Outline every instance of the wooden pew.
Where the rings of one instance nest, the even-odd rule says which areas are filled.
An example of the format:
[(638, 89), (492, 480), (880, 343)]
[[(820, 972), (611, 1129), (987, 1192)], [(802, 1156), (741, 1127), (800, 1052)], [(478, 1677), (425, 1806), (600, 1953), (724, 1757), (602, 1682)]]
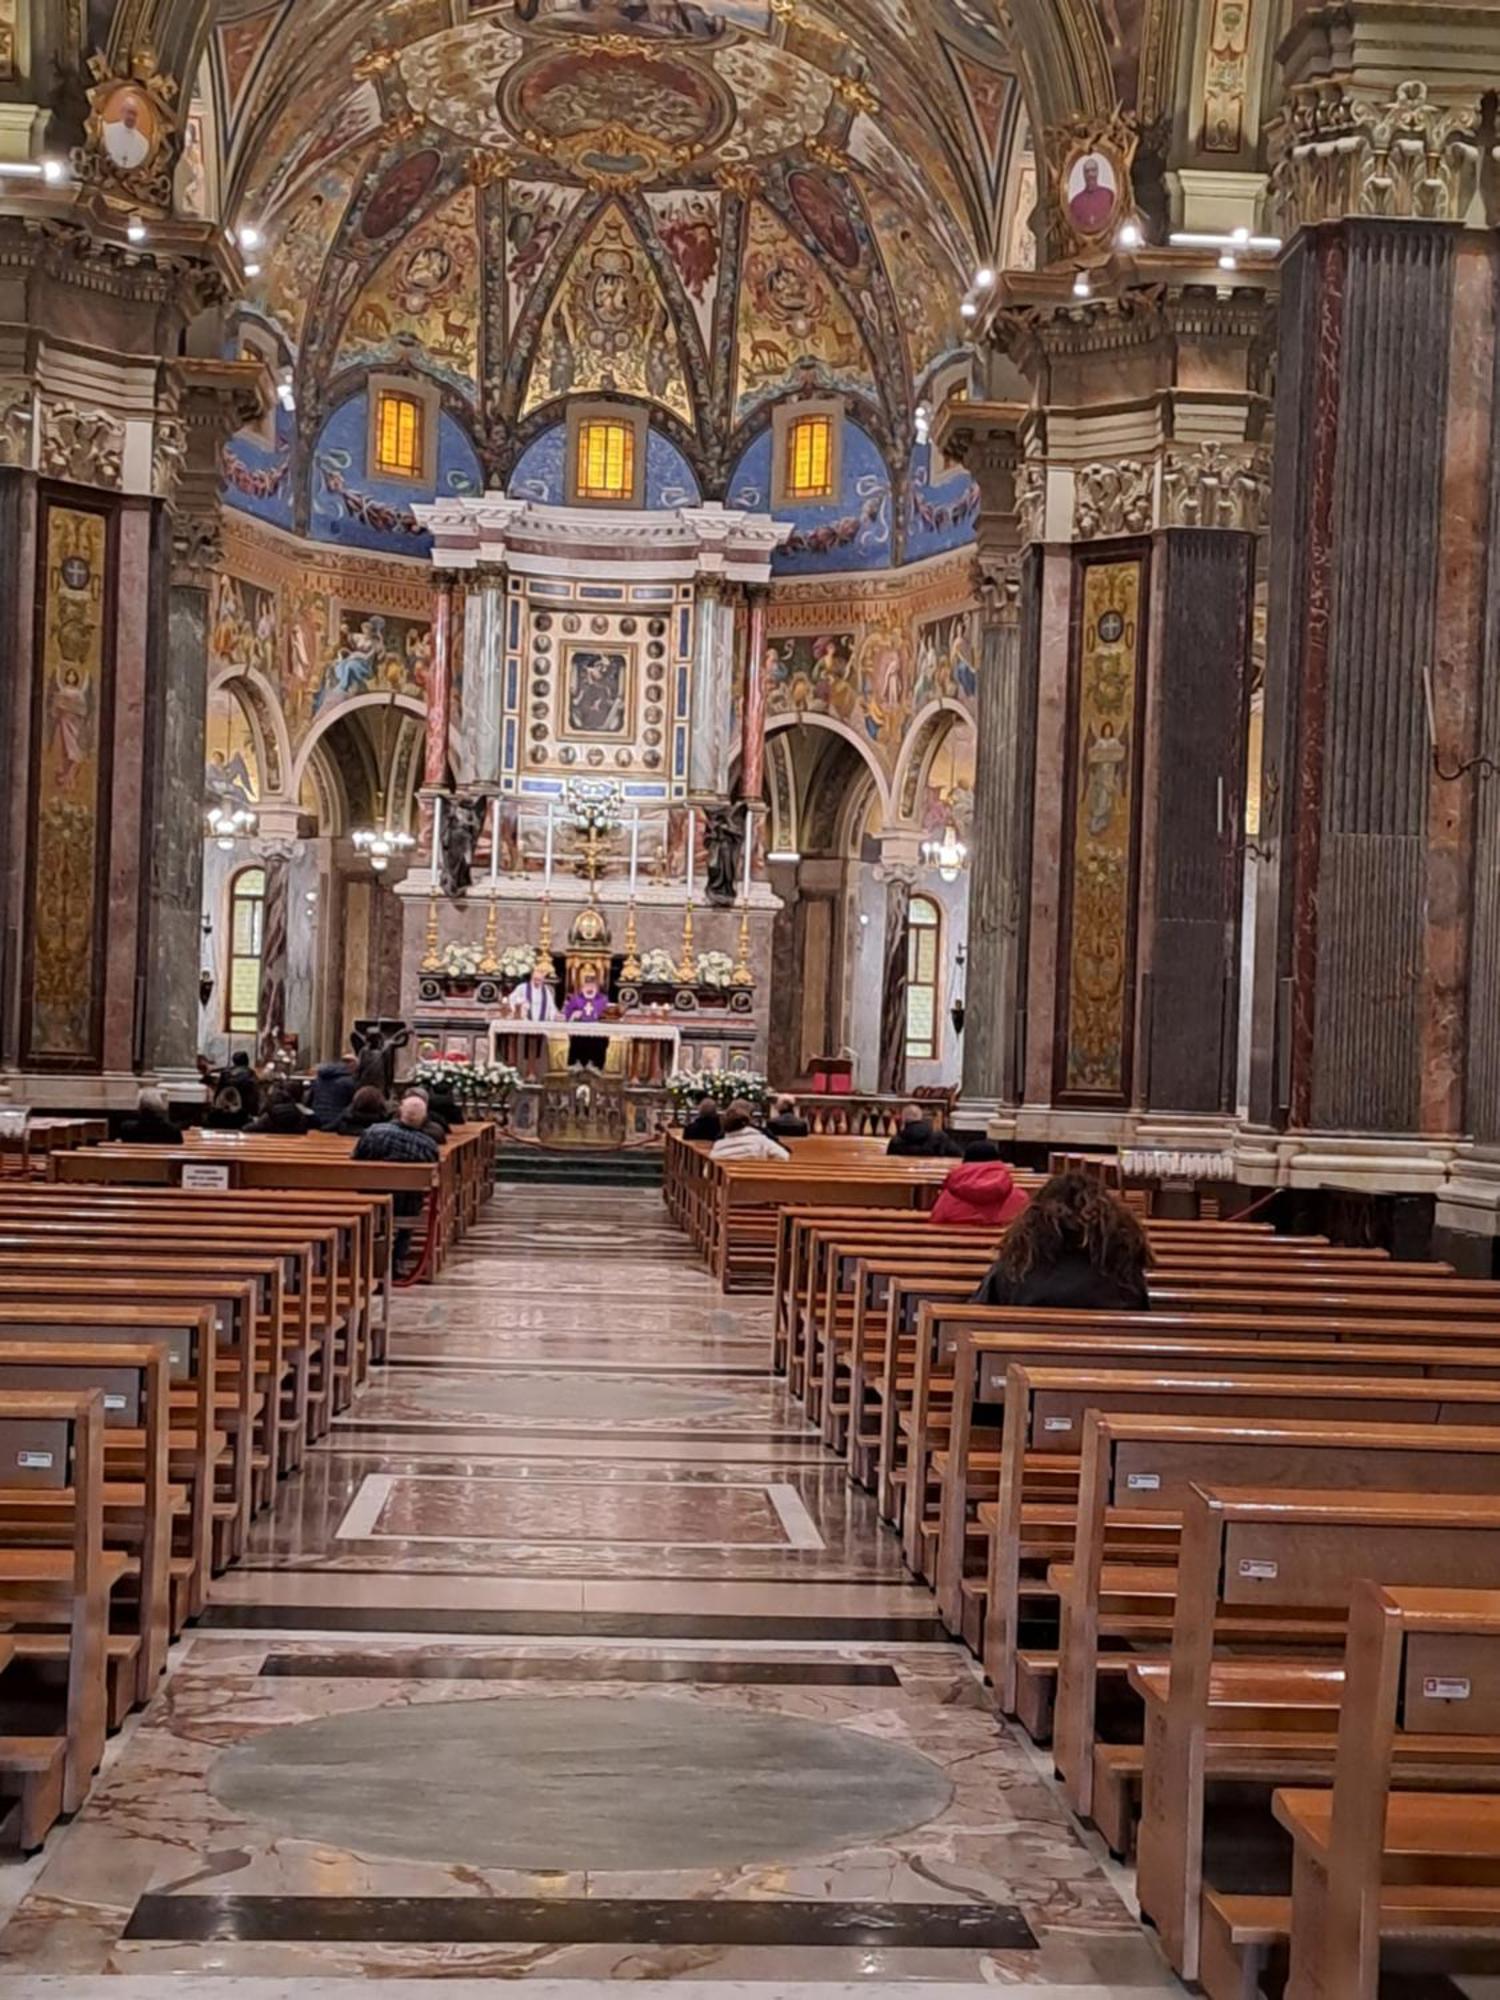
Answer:
[[(129, 1566), (125, 1554), (105, 1550), (103, 1535), (103, 1394), (99, 1391), (9, 1391), (0, 1400), (0, 1520), (46, 1496), (56, 1521), (52, 1546), (0, 1536), (0, 1616), (11, 1628), (59, 1628), (67, 1634), (67, 1684), (61, 1732), (30, 1731), (0, 1738), (0, 1789), (22, 1800), (22, 1838), (37, 1845), (37, 1828), (51, 1805), (65, 1813), (78, 1810), (102, 1755), (106, 1731), (106, 1647), (110, 1594)], [(39, 1740), (50, 1733), (61, 1740), (45, 1750)]]
[[(103, 1340), (80, 1343), (0, 1339), (0, 1395), (16, 1390), (101, 1391), (105, 1431), (102, 1496), (106, 1545), (133, 1551), (139, 1565), (136, 1644), (126, 1647), (123, 1633), (111, 1632), (107, 1644), (111, 1683), (110, 1718), (117, 1723), (128, 1708), (148, 1699), (165, 1667), (172, 1632), (171, 1563), (174, 1510), (187, 1505), (185, 1491), (169, 1480), (169, 1358), (162, 1343)], [(13, 1658), (56, 1658), (56, 1650), (39, 1635), (13, 1639)], [(112, 1689), (118, 1678), (125, 1697), (117, 1706)], [(0, 1537), (16, 1524), (14, 1510), (9, 1523), (0, 1523)]]
[(1282, 1633), (1276, 1652), (1302, 1627), (1345, 1626), (1355, 1585), (1367, 1576), (1391, 1584), (1464, 1588), (1477, 1576), (1500, 1574), (1500, 1499), (1478, 1496), (1360, 1494), (1194, 1487), (1185, 1502), (1171, 1651), (1164, 1692), (1148, 1719), (1137, 1885), (1143, 1913), (1155, 1924), (1169, 1962), (1186, 1980), (1199, 1978), (1206, 1800), (1209, 1778), (1250, 1772), (1265, 1787), (1297, 1783), (1329, 1750), (1301, 1729), (1274, 1729), (1276, 1675), (1270, 1675), (1259, 1730), (1230, 1732), (1226, 1745), (1215, 1741), (1215, 1702), (1233, 1680), (1253, 1690), (1261, 1668), (1239, 1648), (1232, 1663), (1215, 1657), (1227, 1624), (1253, 1612)]
[[(1005, 1713), (1026, 1708), (1030, 1734), (1051, 1681), (1057, 1683), (1054, 1758), (1074, 1810), (1097, 1819), (1115, 1851), (1125, 1852), (1139, 1760), (1105, 1754), (1095, 1772), (1096, 1714), (1101, 1668), (1117, 1688), (1126, 1666), (1144, 1655), (1165, 1658), (1172, 1593), (1140, 1625), (1105, 1608), (1105, 1578), (1111, 1596), (1130, 1589), (1129, 1568), (1140, 1562), (1175, 1571), (1183, 1505), (1193, 1484), (1222, 1479), (1245, 1485), (1350, 1490), (1500, 1493), (1500, 1429), (1412, 1421), (1406, 1413), (1394, 1426), (1362, 1420), (1330, 1427), (1320, 1412), (1285, 1420), (1238, 1415), (1223, 1396), (1215, 1396), (1213, 1415), (1130, 1415), (1097, 1408), (1086, 1417), (1076, 1518), (1042, 1521), (1018, 1504), (1013, 1482), (1007, 1477), (991, 1552), (992, 1580), (985, 1660)], [(1050, 1575), (1059, 1590), (1061, 1624), (1055, 1671), (1034, 1659), (1028, 1671), (1010, 1649), (1015, 1626), (999, 1577), (1018, 1572), (1020, 1544), (1029, 1533), (1055, 1548)], [(1094, 1812), (1101, 1776), (1109, 1778), (1119, 1795)], [(1390, 1389), (1403, 1399), (1426, 1391), (1405, 1380)], [(1102, 1651), (1106, 1636), (1121, 1650)]]
[[(1212, 2000), (1247, 1990), (1274, 1945), (1290, 1945), (1290, 1991), (1312, 2000), (1377, 2000), (1383, 1947), (1402, 1946), (1441, 1974), (1458, 1974), (1474, 1942), (1487, 1947), (1481, 1969), (1492, 1970), (1500, 1936), (1500, 1666), (1500, 1591), (1387, 1588), (1367, 1579), (1356, 1585), (1351, 1610), (1332, 1791), (1278, 1791), (1274, 1814), (1294, 1840), (1292, 1898), (1256, 1898), (1254, 1912), (1244, 1911), (1245, 1898), (1207, 1893), (1201, 1965)], [(1441, 1768), (1472, 1765), (1484, 1794), (1444, 1792), (1439, 1774), (1422, 1771), (1429, 1760)], [(1253, 1959), (1234, 1948), (1248, 1913), (1258, 1934)]]

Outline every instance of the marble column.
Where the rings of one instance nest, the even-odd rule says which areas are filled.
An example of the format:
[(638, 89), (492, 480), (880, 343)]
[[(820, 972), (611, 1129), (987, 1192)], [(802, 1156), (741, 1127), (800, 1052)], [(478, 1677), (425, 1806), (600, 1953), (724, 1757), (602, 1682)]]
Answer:
[(909, 977), (909, 917), (916, 870), (908, 861), (883, 861), (886, 907), (880, 1021), (878, 1087), (882, 1092), (899, 1095), (906, 1091), (907, 1010)]
[[(1265, 776), (1251, 1082), (1251, 1118), (1313, 1134), (1378, 1134), (1388, 1154), (1431, 1155), (1471, 1127), (1477, 1136), (1500, 1136), (1500, 1060), (1491, 977), (1500, 963), (1494, 815), (1473, 758), (1495, 739), (1492, 692), (1500, 581), (1493, 563), (1497, 253), (1494, 232), (1465, 228), (1478, 178), (1482, 125), (1477, 78), (1495, 74), (1500, 10), (1484, 9), (1451, 27), (1452, 45), (1402, 50), (1413, 70), (1394, 90), (1366, 40), (1372, 25), (1356, 4), (1351, 37), (1335, 36), (1320, 14), (1299, 23), (1280, 51), (1290, 88), (1272, 176), (1285, 236), (1270, 570)], [(1413, 143), (1393, 156), (1388, 139), (1394, 119)], [(1416, 8), (1390, 11), (1413, 33), (1425, 28)]]
[(0, 658), (15, 664), (0, 674), (0, 913), (4, 919), (0, 934), (0, 1065), (12, 1066), (18, 1058), (20, 1027), (19, 913), (23, 907), (29, 790), (27, 779), (31, 733), (32, 684), (21, 663), (30, 661), (34, 607), (36, 488), (34, 476), (19, 463), (4, 463), (4, 447), (0, 444)]
[(1034, 685), (1022, 666), (1020, 531), (1015, 508), (1015, 476), (1020, 460), (1019, 428), (1024, 406), (967, 402), (947, 406), (935, 436), (945, 453), (964, 462), (981, 487), (978, 556), (981, 615), (976, 727), (976, 788), (971, 835), (966, 1016), (962, 1040), (964, 1113), (970, 1125), (990, 1122), (1019, 1101), (1018, 1045), (1022, 1014), (1022, 920), (1029, 885), (1023, 877), (1032, 807)]
[(430, 793), (446, 789), (450, 731), (453, 660), (454, 584), (452, 574), (438, 576), (433, 592), (433, 641), (432, 664), (428, 685), (427, 722), (423, 785)]
[(742, 734), (740, 796), (753, 805), (761, 803), (764, 794), (766, 708), (767, 692), (765, 677), (766, 630), (770, 592), (767, 586), (751, 585), (746, 592), (748, 608)]
[(722, 800), (728, 796), (733, 704), (734, 646), (735, 613), (721, 576), (705, 575), (698, 579), (689, 776), (692, 797), (702, 800)]

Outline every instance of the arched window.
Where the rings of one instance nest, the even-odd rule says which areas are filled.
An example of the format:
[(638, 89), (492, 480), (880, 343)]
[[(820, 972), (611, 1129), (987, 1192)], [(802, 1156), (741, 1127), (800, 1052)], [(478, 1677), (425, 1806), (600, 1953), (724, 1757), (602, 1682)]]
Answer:
[(911, 898), (908, 919), (907, 1060), (934, 1061), (939, 1055), (939, 975), (941, 931), (941, 913), (937, 904), (927, 896), (916, 895)]
[(229, 919), (230, 958), (227, 987), (226, 1028), (233, 1036), (258, 1034), (266, 879), (263, 867), (244, 867), (233, 876), (230, 886)]

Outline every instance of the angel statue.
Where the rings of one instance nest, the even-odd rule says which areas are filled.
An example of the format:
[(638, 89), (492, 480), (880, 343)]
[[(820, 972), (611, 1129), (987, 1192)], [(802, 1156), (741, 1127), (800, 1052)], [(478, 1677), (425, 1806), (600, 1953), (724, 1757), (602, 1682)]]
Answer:
[(441, 844), (441, 866), (442, 886), (446, 897), (457, 900), (465, 896), (472, 883), (475, 849), (489, 807), (485, 796), (456, 793), (444, 802), (442, 813)]
[(747, 834), (748, 806), (741, 802), (709, 806), (704, 812), (707, 898), (711, 905), (723, 908), (733, 907), (740, 891), (744, 844)]

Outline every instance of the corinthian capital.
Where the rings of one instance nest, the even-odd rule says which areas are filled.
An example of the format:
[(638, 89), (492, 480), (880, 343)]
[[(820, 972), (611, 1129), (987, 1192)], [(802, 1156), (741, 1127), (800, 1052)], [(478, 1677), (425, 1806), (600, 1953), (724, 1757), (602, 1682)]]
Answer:
[(1339, 80), (1319, 80), (1293, 85), (1273, 140), (1272, 194), (1283, 235), (1314, 223), (1349, 216), (1401, 217), (1457, 222), (1464, 220), (1476, 191), (1480, 160), (1478, 92), (1470, 104), (1446, 105), (1431, 98), (1426, 81), (1413, 78), (1399, 84), (1388, 99), (1358, 94)]

